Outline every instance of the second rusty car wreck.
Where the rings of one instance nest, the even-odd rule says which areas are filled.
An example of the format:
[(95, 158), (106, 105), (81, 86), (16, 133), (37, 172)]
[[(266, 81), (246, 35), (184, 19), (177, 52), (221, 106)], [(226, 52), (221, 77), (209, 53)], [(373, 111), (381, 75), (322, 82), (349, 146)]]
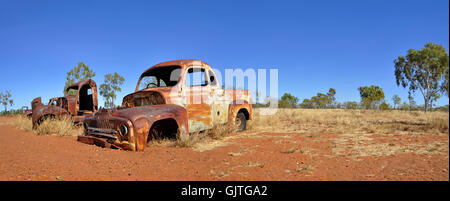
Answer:
[(251, 119), (251, 98), (248, 90), (222, 89), (212, 68), (207, 64), (198, 60), (175, 60), (155, 65), (143, 72), (138, 81), (135, 92), (123, 97), (122, 107), (110, 109), (101, 109), (95, 114), (84, 119), (84, 136), (79, 136), (78, 141), (90, 144), (95, 144), (100, 146), (118, 148), (126, 150), (139, 151), (144, 150), (148, 142), (156, 137), (163, 137), (174, 138), (178, 135), (185, 135), (210, 129), (215, 125), (231, 123), (241, 130), (246, 130), (246, 121)]
[(36, 98), (31, 102), (32, 110), (32, 120), (34, 129), (38, 125), (44, 120), (48, 118), (52, 118), (64, 116), (72, 116), (75, 124), (80, 123), (84, 120), (85, 116), (97, 112), (98, 106), (97, 87), (95, 81), (88, 79), (72, 84), (66, 88), (66, 92), (69, 92), (71, 90), (76, 91), (74, 95), (67, 95), (63, 97), (59, 97), (51, 98), (47, 105), (43, 105), (41, 101), (41, 97)]

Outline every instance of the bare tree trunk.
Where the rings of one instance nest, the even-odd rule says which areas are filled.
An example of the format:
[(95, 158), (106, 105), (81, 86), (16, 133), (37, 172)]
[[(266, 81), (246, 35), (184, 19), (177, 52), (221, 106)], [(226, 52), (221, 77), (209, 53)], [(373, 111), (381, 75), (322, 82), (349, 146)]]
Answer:
[(428, 110), (431, 111), (432, 111), (433, 105), (433, 100), (431, 100), (429, 106)]

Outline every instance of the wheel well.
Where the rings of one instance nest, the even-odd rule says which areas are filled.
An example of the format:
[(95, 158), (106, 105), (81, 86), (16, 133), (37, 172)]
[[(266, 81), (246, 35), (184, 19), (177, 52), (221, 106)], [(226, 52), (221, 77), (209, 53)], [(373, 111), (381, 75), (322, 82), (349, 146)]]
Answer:
[(239, 110), (238, 113), (241, 112), (245, 115), (246, 120), (249, 120), (249, 111), (248, 113), (247, 109), (243, 108)]
[(55, 115), (53, 114), (46, 114), (42, 116), (38, 119), (38, 122), (39, 124), (48, 119), (54, 119), (55, 117)]
[(153, 123), (149, 131), (149, 135), (147, 139), (147, 142), (154, 139), (162, 139), (167, 138), (172, 139), (176, 139), (178, 131), (179, 131), (177, 122), (174, 119), (171, 118), (167, 119), (159, 120)]

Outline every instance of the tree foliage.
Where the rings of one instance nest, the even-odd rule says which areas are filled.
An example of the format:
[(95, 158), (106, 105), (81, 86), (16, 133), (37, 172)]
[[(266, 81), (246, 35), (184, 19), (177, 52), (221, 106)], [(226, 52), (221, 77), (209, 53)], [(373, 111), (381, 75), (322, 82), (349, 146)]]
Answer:
[(115, 72), (114, 74), (106, 74), (105, 77), (104, 83), (100, 85), (99, 91), (101, 96), (104, 97), (105, 101), (105, 107), (108, 108), (114, 107), (114, 101), (116, 97), (116, 92), (120, 92), (121, 90), (120, 85), (122, 85), (125, 79), (120, 75)]
[(330, 105), (332, 101), (328, 95), (322, 93), (318, 93), (317, 95), (312, 97), (311, 100), (314, 104), (316, 109), (317, 108), (326, 108)]
[(347, 101), (343, 103), (344, 108), (347, 109), (357, 109), (358, 107), (358, 103), (355, 101)]
[(13, 104), (13, 99), (11, 99), (11, 93), (8, 91), (3, 92), (5, 93), (0, 93), (0, 102), (3, 106), (4, 105), (5, 110), (5, 114), (7, 111), (7, 105), (9, 104), (11, 107)]
[(361, 105), (366, 109), (375, 109), (380, 101), (384, 99), (384, 93), (382, 89), (378, 86), (373, 85), (369, 87), (368, 86), (360, 87), (358, 89), (360, 93), (361, 101)]
[(389, 104), (385, 103), (387, 102), (382, 102), (379, 107), (381, 111), (382, 110), (389, 110), (390, 108)]
[(409, 109), (410, 111), (415, 108), (416, 104), (416, 103), (412, 95), (410, 93), (408, 97), (409, 103)]
[(89, 79), (95, 76), (95, 72), (92, 71), (87, 65), (82, 62), (79, 62), (75, 67), (68, 72), (67, 73), (66, 80), (64, 88), (64, 95), (75, 95), (75, 92), (73, 91), (66, 92), (67, 87), (74, 83), (78, 82), (79, 81)]
[(444, 47), (433, 43), (427, 43), (424, 48), (418, 50), (412, 49), (408, 50), (407, 56), (398, 56), (398, 58), (394, 60), (396, 81), (397, 85), (406, 88), (408, 87), (410, 92), (420, 91), (424, 98), (424, 110), (427, 111), (431, 102), (438, 97), (438, 92), (445, 90), (445, 84), (440, 86), (439, 86), (443, 77), (445, 77), (445, 72), (448, 71), (449, 63), (449, 57)]
[(302, 103), (299, 104), (299, 107), (304, 108), (310, 109), (315, 108), (315, 104), (309, 99), (304, 99)]
[(328, 93), (327, 94), (328, 98), (329, 96), (330, 103), (331, 105), (335, 105), (336, 103), (336, 97), (335, 99), (336, 90), (334, 88), (330, 88)]
[(396, 109), (396, 107), (398, 104), (399, 106), (401, 102), (401, 98), (396, 94), (392, 97), (393, 103), (393, 108)]
[(311, 97), (311, 99), (304, 99), (302, 103), (299, 106), (302, 108), (335, 108), (336, 106), (336, 100), (335, 98), (336, 90), (332, 88), (330, 88), (327, 94), (319, 93), (318, 92), (316, 96)]
[(279, 102), (279, 107), (289, 108), (293, 108), (296, 107), (298, 100), (298, 98), (288, 93), (284, 93)]
[(443, 78), (444, 80), (440, 88), (441, 92), (448, 97), (449, 97), (449, 67), (448, 65), (445, 71), (444, 70), (444, 74)]

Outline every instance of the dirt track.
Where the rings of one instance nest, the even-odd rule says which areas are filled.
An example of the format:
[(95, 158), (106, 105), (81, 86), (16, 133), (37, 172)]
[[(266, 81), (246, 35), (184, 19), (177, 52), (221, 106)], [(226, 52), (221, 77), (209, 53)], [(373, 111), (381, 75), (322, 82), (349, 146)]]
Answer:
[[(324, 133), (313, 135), (309, 134), (271, 133), (246, 133), (232, 134), (224, 140), (203, 145), (203, 149), (217, 145), (210, 150), (201, 151), (190, 148), (181, 148), (161, 146), (150, 146), (143, 152), (132, 152), (102, 148), (77, 142), (75, 137), (37, 136), (32, 133), (19, 130), (7, 124), (5, 118), (0, 118), (0, 180), (445, 180), (449, 181), (449, 134), (435, 135), (400, 135), (390, 136), (373, 134), (356, 138), (352, 135)], [(419, 143), (424, 146), (408, 146)]]

